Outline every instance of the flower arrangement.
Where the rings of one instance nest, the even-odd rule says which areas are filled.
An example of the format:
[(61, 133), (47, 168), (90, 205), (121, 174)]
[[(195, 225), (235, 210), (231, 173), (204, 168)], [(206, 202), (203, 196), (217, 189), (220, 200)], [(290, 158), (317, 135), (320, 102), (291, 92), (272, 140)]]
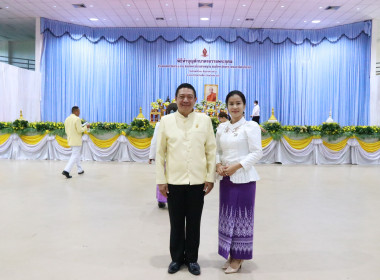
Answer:
[(375, 128), (373, 128), (370, 126), (357, 126), (353, 132), (354, 133), (359, 135), (364, 134), (369, 135), (373, 135), (375, 132)]
[(159, 109), (159, 106), (157, 102), (152, 102), (151, 105), (152, 108), (156, 110)]
[(196, 105), (195, 103), (195, 108), (198, 110), (203, 110), (203, 105), (198, 103)]
[(54, 122), (32, 122), (28, 124), (28, 127), (36, 130), (37, 131), (44, 131), (48, 130), (51, 131), (59, 129), (64, 129), (64, 124), (61, 122), (56, 123)]
[(98, 131), (102, 130), (107, 131), (112, 131), (116, 130), (120, 131), (121, 130), (126, 129), (130, 126), (127, 124), (123, 123), (119, 123), (101, 122), (97, 122), (95, 123), (91, 123), (90, 125), (90, 129)]
[(265, 134), (269, 134), (274, 140), (280, 140), (282, 136), (283, 132), (283, 130), (281, 124), (278, 122), (273, 123), (265, 122), (262, 125), (262, 126), (266, 132), (264, 132), (264, 136)]
[(0, 122), (0, 133), (11, 133), (13, 132), (12, 123), (10, 122)]
[(166, 107), (168, 107), (170, 104), (170, 102), (165, 102), (163, 105)]
[(220, 106), (221, 111), (222, 110), (226, 110), (227, 107), (225, 103), (222, 103)]
[(207, 108), (215, 108), (215, 103), (212, 103), (208, 102), (207, 104)]
[(343, 130), (338, 123), (323, 123), (321, 127), (321, 136), (325, 136), (326, 137), (330, 140), (335, 140), (342, 136), (343, 136)]
[[(328, 141), (332, 141), (342, 137), (357, 137), (363, 139), (376, 139), (380, 140), (380, 126), (347, 126), (341, 127), (336, 123), (327, 123), (317, 126), (283, 126), (279, 123), (262, 123), (262, 135), (270, 135), (273, 139), (278, 140), (284, 135), (309, 137), (314, 136), (321, 136), (327, 138)], [(16, 120), (13, 122), (0, 122), (0, 133), (5, 134), (16, 133), (20, 135), (31, 134), (43, 134), (48, 133), (51, 135), (65, 136), (64, 124), (61, 122), (29, 122), (25, 120)], [(150, 137), (153, 135), (154, 129), (150, 124), (148, 120), (140, 120), (134, 119), (130, 125), (125, 123), (101, 122), (90, 123), (91, 134), (118, 133), (123, 133), (130, 136), (138, 138)], [(218, 119), (214, 116), (217, 110), (213, 108), (207, 108), (206, 113), (211, 116), (215, 132), (219, 123)], [(196, 104), (196, 110), (202, 110), (205, 108), (200, 104)]]
[(131, 123), (127, 130), (126, 129), (126, 134), (131, 136), (134, 137), (152, 137), (154, 132), (154, 128), (152, 127), (147, 119), (137, 119), (135, 118)]
[(172, 99), (171, 103), (176, 103), (176, 99)]
[(213, 127), (214, 132), (216, 135), (217, 128), (220, 123), (218, 118), (216, 117), (211, 117), (211, 119)]
[(132, 131), (143, 131), (147, 130), (150, 126), (150, 124), (148, 120), (146, 119), (137, 119), (135, 118), (130, 125)]
[(220, 106), (222, 103), (222, 101), (221, 100), (217, 100), (215, 103), (216, 106)]
[(21, 131), (25, 129), (28, 128), (28, 121), (26, 120), (20, 120), (19, 119), (15, 120), (12, 124), (12, 127), (15, 132), (23, 132)]
[(206, 100), (202, 100), (201, 103), (204, 107), (207, 103), (207, 101)]
[(12, 127), (12, 123), (10, 122), (0, 122), (0, 130), (6, 128), (11, 128)]
[(160, 105), (161, 104), (163, 103), (163, 100), (161, 99), (157, 99), (156, 103)]

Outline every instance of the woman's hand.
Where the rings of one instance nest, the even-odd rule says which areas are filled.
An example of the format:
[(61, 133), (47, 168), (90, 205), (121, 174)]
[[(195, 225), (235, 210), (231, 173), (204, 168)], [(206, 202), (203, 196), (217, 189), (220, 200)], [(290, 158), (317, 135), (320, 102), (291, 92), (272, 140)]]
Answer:
[(221, 176), (230, 176), (234, 174), (238, 169), (242, 168), (242, 165), (239, 163), (235, 164), (234, 164), (230, 166), (224, 166), (223, 169), (223, 175)]
[(216, 172), (221, 176), (225, 176), (224, 173), (224, 166), (222, 164), (218, 163), (216, 166)]

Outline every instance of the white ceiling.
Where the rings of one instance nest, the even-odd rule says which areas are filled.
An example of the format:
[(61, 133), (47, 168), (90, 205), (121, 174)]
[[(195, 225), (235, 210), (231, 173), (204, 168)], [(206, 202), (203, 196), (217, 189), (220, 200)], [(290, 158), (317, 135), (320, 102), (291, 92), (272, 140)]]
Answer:
[[(225, 27), (258, 28), (307, 29), (317, 29), (371, 19), (380, 19), (380, 0), (199, 0), (74, 0), (0, 0), (0, 36), (16, 36), (16, 32), (22, 36), (33, 36), (34, 31), (33, 18), (42, 17), (94, 27)], [(198, 2), (208, 2), (213, 3), (213, 8), (198, 8)], [(83, 3), (88, 7), (83, 9), (75, 9), (72, 4)], [(342, 6), (338, 11), (324, 9), (328, 6)], [(201, 21), (200, 17), (208, 17), (210, 21)], [(319, 24), (311, 23), (312, 20), (321, 20)], [(164, 21), (157, 21), (156, 17), (164, 17)], [(92, 17), (100, 19), (96, 22), (90, 21)], [(254, 21), (246, 21), (246, 18), (254, 18)]]

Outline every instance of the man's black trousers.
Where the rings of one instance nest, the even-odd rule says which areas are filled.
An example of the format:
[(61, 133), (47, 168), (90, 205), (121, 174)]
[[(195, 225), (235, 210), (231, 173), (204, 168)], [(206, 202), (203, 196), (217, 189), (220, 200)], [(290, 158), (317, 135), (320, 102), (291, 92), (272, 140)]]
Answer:
[(183, 263), (183, 262), (190, 263), (198, 262), (198, 252), (200, 240), (200, 230), (201, 218), (204, 202), (204, 184), (198, 185), (173, 185), (169, 184), (168, 205), (171, 229), (170, 236), (170, 250), (172, 261)]

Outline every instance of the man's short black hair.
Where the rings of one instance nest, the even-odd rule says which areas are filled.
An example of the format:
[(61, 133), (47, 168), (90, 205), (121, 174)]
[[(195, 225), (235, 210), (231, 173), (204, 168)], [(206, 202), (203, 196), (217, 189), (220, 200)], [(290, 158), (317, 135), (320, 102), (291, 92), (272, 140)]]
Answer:
[(186, 83), (182, 83), (182, 84), (178, 86), (176, 90), (175, 96), (176, 98), (180, 89), (185, 88), (193, 90), (195, 99), (196, 97), (196, 91), (194, 87), (190, 84)]
[(79, 109), (79, 107), (77, 106), (73, 106), (72, 109), (72, 113), (73, 113)]
[(254, 103), (258, 104), (258, 101), (256, 100), (255, 99)]

